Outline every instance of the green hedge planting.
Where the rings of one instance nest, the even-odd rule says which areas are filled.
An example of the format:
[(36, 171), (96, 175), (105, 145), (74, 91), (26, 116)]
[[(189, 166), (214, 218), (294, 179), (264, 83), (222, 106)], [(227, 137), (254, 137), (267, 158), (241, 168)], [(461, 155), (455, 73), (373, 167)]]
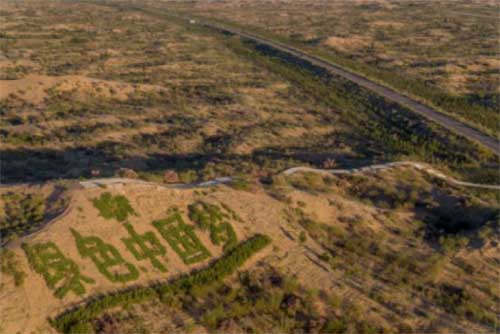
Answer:
[(148, 287), (135, 286), (127, 289), (94, 297), (81, 305), (67, 311), (52, 319), (49, 319), (50, 324), (61, 333), (65, 333), (79, 324), (88, 322), (101, 314), (108, 309), (119, 306), (123, 307), (134, 304), (140, 303), (158, 297), (163, 300), (176, 294), (189, 293), (193, 288), (198, 287), (211, 285), (221, 280), (236, 271), (247, 260), (253, 255), (268, 245), (272, 240), (268, 237), (263, 235), (257, 234), (233, 248), (209, 266), (199, 270), (189, 275), (182, 276), (172, 281), (168, 281)]
[(153, 232), (147, 232), (141, 235), (136, 232), (131, 224), (125, 222), (124, 226), (127, 230), (130, 236), (129, 238), (122, 238), (123, 242), (127, 248), (134, 256), (137, 260), (141, 261), (147, 259), (149, 259), (152, 265), (156, 268), (162, 272), (166, 272), (167, 270), (162, 262), (157, 259), (158, 256), (164, 256), (166, 253), (166, 248), (160, 243), (158, 239)]

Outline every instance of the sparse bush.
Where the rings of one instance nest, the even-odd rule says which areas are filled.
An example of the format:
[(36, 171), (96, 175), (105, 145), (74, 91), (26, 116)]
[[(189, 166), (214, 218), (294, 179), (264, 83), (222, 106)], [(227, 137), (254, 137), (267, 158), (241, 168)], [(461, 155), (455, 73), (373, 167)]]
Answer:
[(5, 202), (4, 211), (4, 216), (0, 218), (0, 234), (2, 238), (2, 244), (10, 240), (15, 236), (20, 235), (38, 228), (43, 221), (46, 211), (45, 199), (42, 196), (34, 194), (29, 194), (8, 193), (2, 196), (2, 198)]

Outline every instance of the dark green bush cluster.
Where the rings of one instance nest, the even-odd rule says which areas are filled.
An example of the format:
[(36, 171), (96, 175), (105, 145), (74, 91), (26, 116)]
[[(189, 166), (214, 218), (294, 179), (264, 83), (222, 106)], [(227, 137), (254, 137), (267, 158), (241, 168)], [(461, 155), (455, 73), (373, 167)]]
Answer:
[(68, 311), (60, 315), (53, 319), (49, 319), (52, 326), (62, 333), (68, 332), (70, 328), (78, 324), (88, 322), (106, 310), (118, 306), (125, 307), (129, 305), (140, 303), (154, 298), (159, 297), (164, 299), (174, 294), (185, 293), (189, 292), (194, 288), (198, 286), (212, 285), (237, 270), (246, 260), (269, 244), (271, 240), (266, 236), (258, 234), (238, 245), (230, 251), (217, 260), (210, 266), (174, 280), (148, 287), (135, 287), (96, 297), (91, 299), (84, 304)]
[(108, 192), (104, 192), (99, 198), (93, 199), (93, 203), (95, 208), (99, 210), (101, 216), (107, 219), (111, 219), (114, 218), (121, 222), (126, 220), (128, 216), (135, 213), (128, 200), (125, 196), (119, 195), (114, 196)]
[(154, 221), (152, 224), (158, 230), (162, 236), (180, 257), (186, 265), (193, 264), (207, 259), (211, 254), (201, 242), (194, 232), (193, 227), (185, 223), (180, 213), (175, 207), (170, 210), (170, 215), (166, 219)]
[(81, 274), (77, 264), (72, 260), (66, 257), (53, 242), (30, 245), (23, 243), (22, 247), (25, 252), (31, 266), (35, 271), (43, 276), (47, 285), (50, 289), (55, 290), (54, 295), (58, 298), (63, 298), (69, 291), (73, 291), (77, 295), (81, 295), (85, 293), (85, 287), (83, 283), (91, 284), (95, 281)]
[(0, 234), (2, 239), (2, 243), (4, 243), (16, 236), (28, 232), (37, 228), (43, 220), (46, 212), (45, 200), (41, 195), (27, 194), (28, 195), (13, 193), (9, 193), (2, 196), (5, 204), (4, 210), (5, 214), (0, 221)]
[(76, 241), (77, 249), (84, 259), (85, 258), (89, 257), (104, 276), (112, 282), (126, 282), (136, 280), (139, 276), (139, 272), (134, 265), (124, 260), (122, 256), (114, 246), (103, 241), (99, 237), (93, 236), (83, 236), (73, 229), (70, 229)]
[(219, 245), (222, 243), (225, 251), (235, 246), (237, 242), (237, 236), (231, 224), (227, 220), (231, 218), (231, 212), (228, 213), (223, 211), (219, 206), (202, 201), (198, 201), (188, 206), (190, 219), (198, 224), (202, 229), (210, 231), (210, 236), (211, 240), (215, 245)]

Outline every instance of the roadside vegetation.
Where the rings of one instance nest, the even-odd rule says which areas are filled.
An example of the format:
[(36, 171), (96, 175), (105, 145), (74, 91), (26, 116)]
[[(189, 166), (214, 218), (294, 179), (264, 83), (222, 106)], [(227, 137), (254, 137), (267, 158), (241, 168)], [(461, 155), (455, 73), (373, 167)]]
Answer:
[(214, 21), (232, 25), (249, 32), (254, 31), (269, 38), (291, 44), (321, 57), (432, 104), (445, 112), (467, 121), (495, 136), (499, 133), (497, 111), (500, 105), (500, 92), (498, 88), (498, 63), (495, 57), (497, 31), (493, 3), (486, 1), (472, 3), (465, 1), (456, 2), (452, 10), (446, 4), (414, 2), (391, 3), (376, 1), (370, 3), (358, 2), (351, 3), (343, 2), (317, 1), (313, 7), (306, 2), (280, 3), (261, 1), (236, 1), (230, 4), (205, 1), (188, 3), (173, 3), (157, 6), (181, 13), (189, 17), (208, 18)]

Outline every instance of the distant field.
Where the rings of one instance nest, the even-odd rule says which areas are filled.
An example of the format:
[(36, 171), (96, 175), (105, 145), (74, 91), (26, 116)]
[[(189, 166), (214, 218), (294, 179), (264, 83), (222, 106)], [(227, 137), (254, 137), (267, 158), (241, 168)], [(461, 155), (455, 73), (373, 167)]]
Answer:
[(489, 183), (496, 174), (493, 156), (465, 139), (457, 137), (398, 106), (368, 92), (343, 79), (297, 65), (295, 61), (257, 45), (172, 19), (169, 11), (153, 9), (137, 10), (129, 3), (109, 3), (98, 5), (54, 1), (41, 3), (2, 2), (3, 30), (0, 39), (0, 85), (2, 176), (3, 182), (14, 182), (115, 175), (121, 167), (133, 169), (145, 178), (161, 180), (165, 169), (175, 169), (183, 182), (234, 174), (261, 176), (298, 164), (322, 165), (333, 161), (341, 165), (363, 164), (368, 161), (406, 158), (427, 161), (460, 173), (465, 177)]
[(430, 101), (447, 112), (454, 114), (496, 134), (498, 130), (498, 116), (500, 85), (500, 63), (498, 57), (498, 26), (497, 21), (498, 3), (494, 1), (461, 1), (447, 2), (425, 1), (308, 1), (254, 1), (246, 0), (222, 2), (202, 1), (168, 4), (168, 8), (237, 24), (248, 29), (270, 34), (330, 59), (338, 63)]

